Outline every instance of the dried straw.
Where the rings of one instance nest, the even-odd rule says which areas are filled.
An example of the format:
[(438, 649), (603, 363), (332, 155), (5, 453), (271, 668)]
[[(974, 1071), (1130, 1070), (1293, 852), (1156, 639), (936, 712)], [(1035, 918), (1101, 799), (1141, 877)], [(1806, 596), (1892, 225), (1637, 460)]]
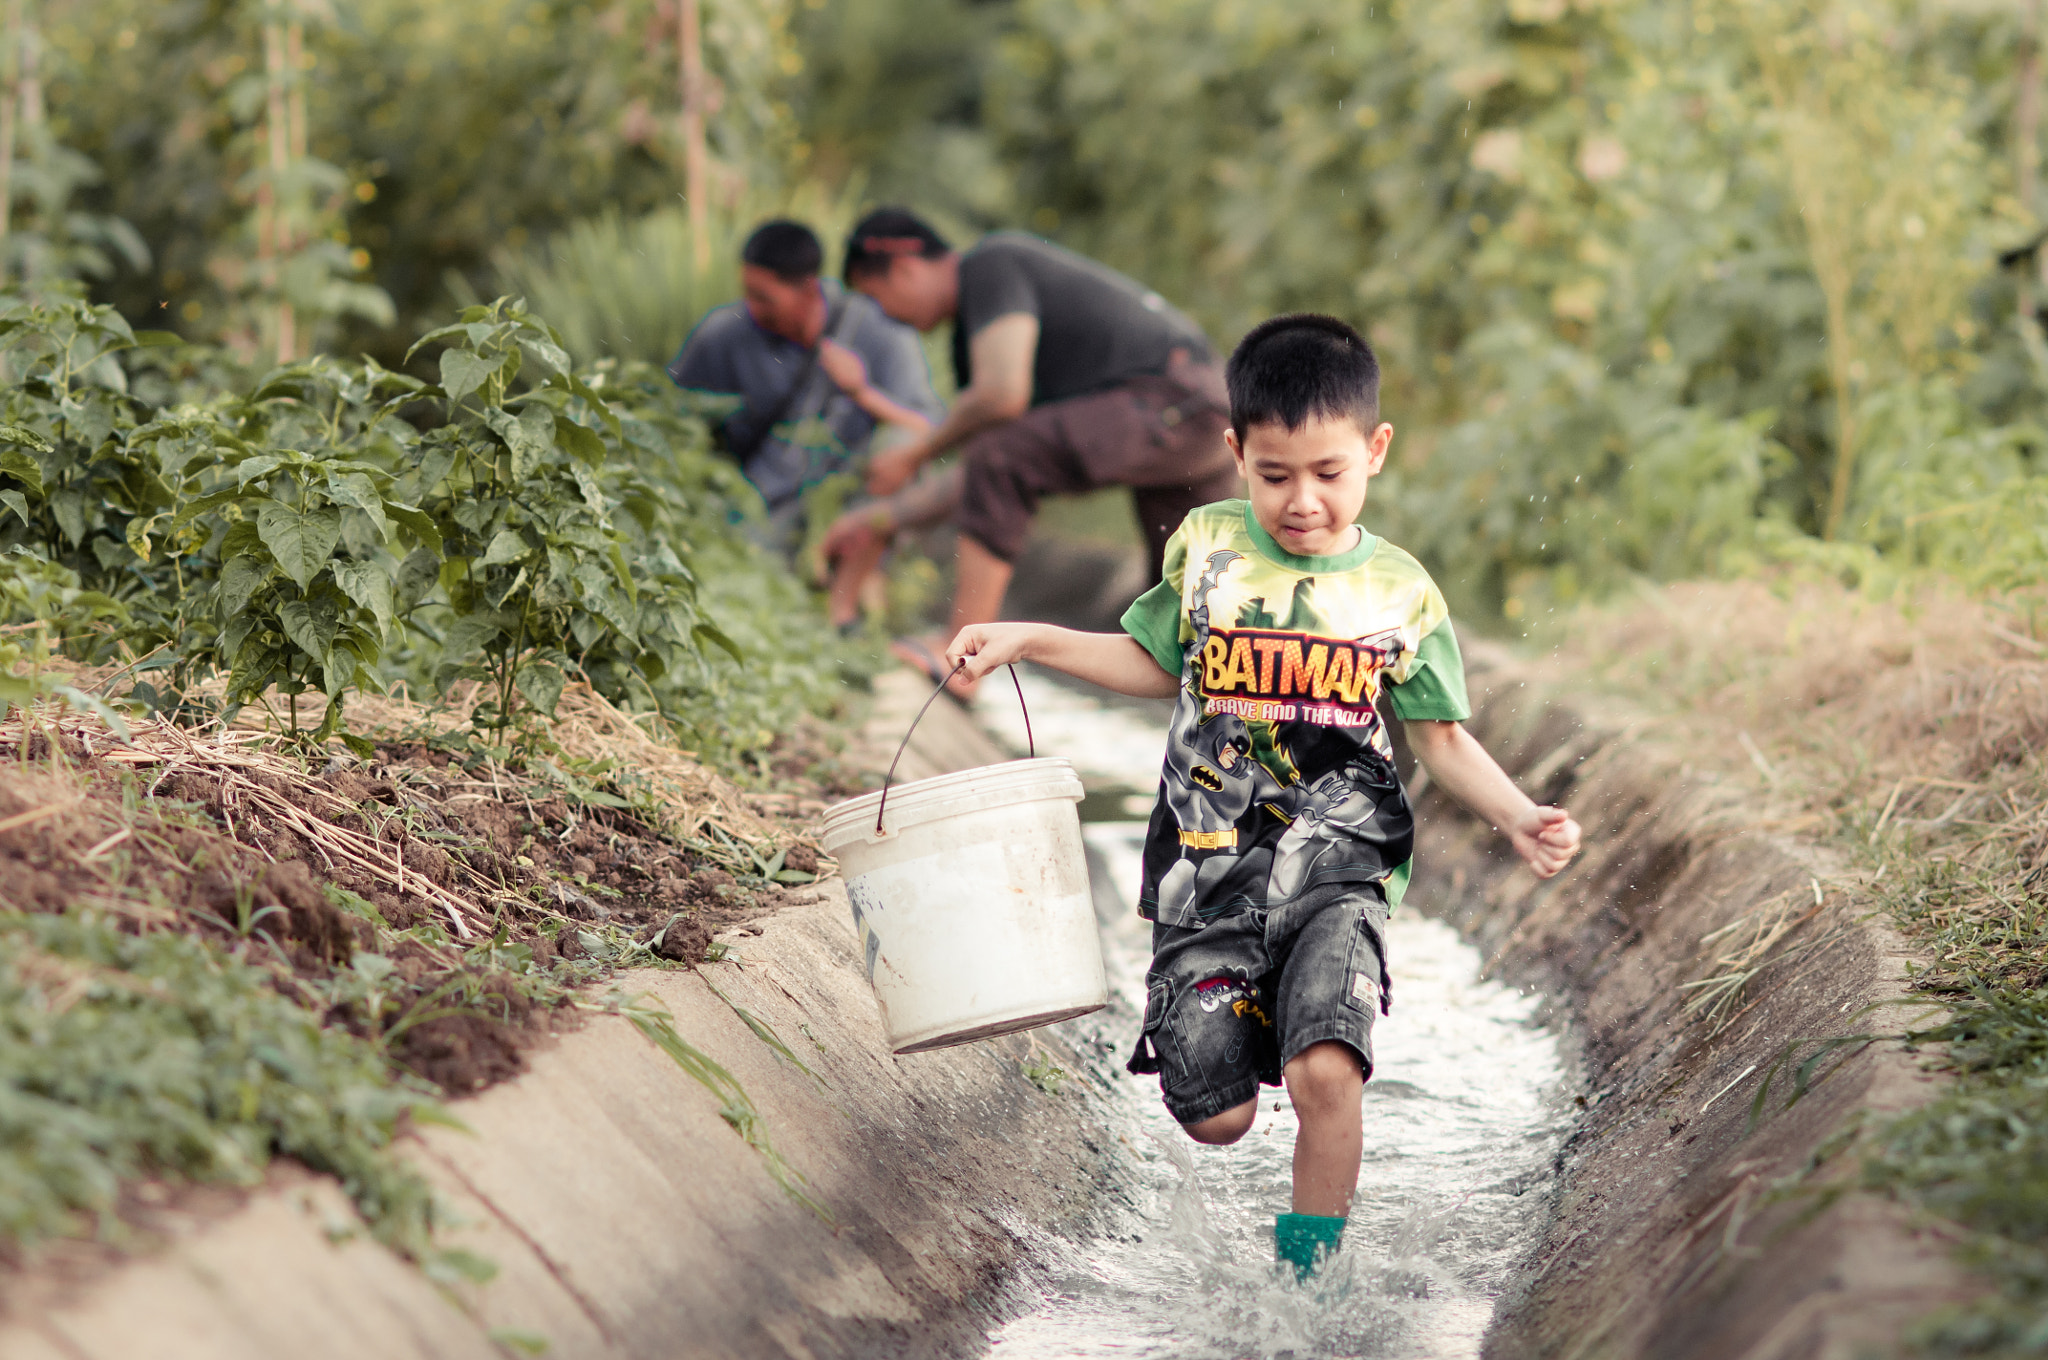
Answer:
[[(715, 830), (736, 842), (765, 851), (803, 839), (760, 814), (781, 810), (774, 800), (749, 795), (678, 746), (657, 713), (631, 714), (616, 707), (582, 680), (564, 687), (546, 735), (563, 758), (605, 771), (602, 777), (639, 801), (666, 834), (688, 840), (707, 841)], [(349, 732), (392, 743), (425, 743), (469, 728), (468, 714), (484, 696), (481, 681), (459, 681), (437, 700), (420, 703), (401, 682), (388, 694), (354, 693), (345, 698), (344, 725)], [(234, 730), (273, 736), (284, 735), (283, 705), (273, 692), (241, 709), (229, 726)], [(497, 793), (538, 797), (568, 785), (566, 777), (555, 781), (555, 788), (494, 769), (490, 787)], [(534, 764), (542, 782), (563, 772), (552, 762)], [(217, 693), (223, 684), (216, 678), (209, 686)], [(344, 749), (338, 739), (330, 745), (338, 753)]]
[[(222, 812), (231, 836), (237, 812), (250, 811), (299, 834), (334, 868), (338, 860), (400, 894), (423, 898), (445, 914), (456, 937), (466, 940), (491, 933), (493, 914), (473, 898), (435, 885), (418, 872), (407, 874), (400, 849), (315, 814), (278, 790), (289, 788), (334, 817), (356, 814), (356, 805), (307, 777), (303, 766), (262, 747), (260, 733), (226, 729), (205, 737), (160, 719), (131, 722), (129, 739), (124, 742), (98, 716), (53, 705), (39, 705), (27, 716), (17, 709), (0, 722), (0, 744), (19, 748), (38, 730), (54, 741), (67, 737), (91, 756), (110, 765), (157, 769), (151, 792), (176, 773), (202, 773), (219, 781)], [(466, 865), (457, 870), (477, 886), (488, 890), (496, 887)]]

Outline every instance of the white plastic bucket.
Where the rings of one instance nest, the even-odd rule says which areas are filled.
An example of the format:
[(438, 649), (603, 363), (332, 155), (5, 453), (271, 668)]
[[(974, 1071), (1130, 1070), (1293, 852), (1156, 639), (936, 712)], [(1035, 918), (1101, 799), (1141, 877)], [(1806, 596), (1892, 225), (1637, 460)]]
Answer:
[(867, 971), (895, 1053), (923, 1052), (1046, 1025), (1102, 1008), (1107, 1002), (1107, 986), (1076, 809), (1084, 789), (1068, 760), (1039, 758), (983, 767), (899, 785), (887, 790), (884, 826), (876, 830), (883, 794), (868, 795), (836, 805), (823, 818), (822, 844), (840, 862)]

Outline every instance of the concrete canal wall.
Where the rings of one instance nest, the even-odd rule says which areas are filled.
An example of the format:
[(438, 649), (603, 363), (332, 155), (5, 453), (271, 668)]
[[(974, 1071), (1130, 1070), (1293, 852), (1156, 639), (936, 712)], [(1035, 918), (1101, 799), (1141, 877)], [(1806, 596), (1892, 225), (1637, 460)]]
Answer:
[[(1964, 1288), (1942, 1241), (1870, 1195), (1832, 1195), (1856, 1169), (1839, 1151), (1860, 1119), (1910, 1107), (1933, 1089), (1918, 1059), (1885, 1045), (1826, 1062), (1813, 1092), (1787, 1109), (1791, 1072), (1772, 1069), (1791, 1042), (1902, 1026), (1899, 1010), (1863, 1011), (1904, 994), (1904, 949), (1888, 927), (1847, 910), (1843, 866), (1770, 826), (1739, 782), (1694, 765), (1650, 725), (1610, 711), (1600, 717), (1547, 698), (1505, 655), (1478, 648), (1470, 659), (1476, 734), (1539, 799), (1568, 804), (1587, 829), (1588, 854), (1568, 875), (1545, 885), (1517, 867), (1499, 839), (1426, 790), (1414, 901), (1475, 937), (1498, 974), (1549, 990), (1584, 1038), (1588, 1108), (1566, 1151), (1556, 1218), (1496, 1319), (1485, 1353), (1501, 1360), (1655, 1356), (1660, 1360), (1759, 1360), (1887, 1354), (1903, 1327)], [(1755, 960), (1766, 964), (1714, 1021), (1685, 1010), (1698, 982), (1738, 971), (1724, 959), (1788, 926)], [(1751, 1127), (1752, 1104), (1767, 1075), (1774, 1090)]]

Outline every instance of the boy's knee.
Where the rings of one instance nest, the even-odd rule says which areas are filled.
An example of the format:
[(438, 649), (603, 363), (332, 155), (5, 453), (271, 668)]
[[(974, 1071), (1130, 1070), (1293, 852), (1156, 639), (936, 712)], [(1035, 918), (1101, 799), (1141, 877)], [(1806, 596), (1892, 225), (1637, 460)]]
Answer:
[(1202, 1121), (1183, 1125), (1184, 1130), (1195, 1141), (1210, 1145), (1229, 1145), (1239, 1140), (1251, 1129), (1256, 1117), (1258, 1101), (1254, 1099)]
[(1286, 1064), (1284, 1075), (1290, 1098), (1298, 1111), (1307, 1112), (1356, 1104), (1364, 1082), (1364, 1066), (1360, 1055), (1349, 1044), (1332, 1040), (1312, 1044)]

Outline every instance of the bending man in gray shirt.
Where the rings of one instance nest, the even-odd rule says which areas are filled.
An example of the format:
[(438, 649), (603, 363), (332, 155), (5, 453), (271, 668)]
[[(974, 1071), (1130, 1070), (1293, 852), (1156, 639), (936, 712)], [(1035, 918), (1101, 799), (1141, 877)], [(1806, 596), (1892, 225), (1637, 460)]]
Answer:
[(678, 387), (705, 394), (741, 397), (741, 404), (720, 421), (718, 436), (767, 505), (771, 545), (790, 553), (803, 541), (803, 493), (863, 455), (879, 424), (890, 424), (915, 434), (927, 431), (941, 413), (916, 331), (887, 317), (873, 301), (820, 276), (824, 256), (817, 236), (801, 223), (780, 219), (763, 223), (741, 249), (743, 300), (714, 309), (697, 325), (666, 370)]
[[(1020, 232), (997, 232), (958, 253), (924, 221), (902, 209), (878, 209), (852, 228), (844, 276), (893, 318), (926, 331), (950, 321), (958, 398), (937, 427), (874, 456), (867, 489), (884, 500), (841, 516), (823, 546), (836, 565), (834, 599), (854, 596), (847, 580), (871, 569), (891, 536), (952, 512), (960, 529), (951, 630), (996, 619), (1040, 499), (1118, 486), (1129, 488), (1156, 582), (1165, 545), (1189, 509), (1242, 493), (1223, 434), (1229, 412), (1222, 371), (1201, 328), (1151, 290), (1105, 266)], [(900, 639), (891, 650), (940, 678), (944, 637)], [(955, 446), (963, 456), (950, 472), (918, 471), (929, 460)], [(973, 684), (956, 678), (952, 687), (965, 698)]]

